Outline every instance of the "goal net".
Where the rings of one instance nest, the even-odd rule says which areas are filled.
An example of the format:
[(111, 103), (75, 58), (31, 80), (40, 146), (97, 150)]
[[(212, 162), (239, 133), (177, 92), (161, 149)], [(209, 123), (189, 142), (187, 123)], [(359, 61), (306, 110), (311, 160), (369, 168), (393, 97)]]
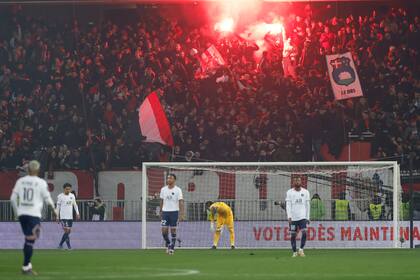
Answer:
[[(238, 248), (290, 248), (290, 238), (285, 207), (285, 198), (287, 190), (291, 188), (293, 179), (300, 176), (303, 187), (311, 193), (311, 221), (308, 227), (307, 248), (384, 248), (405, 246), (404, 242), (409, 231), (400, 224), (400, 211), (401, 189), (399, 181), (399, 168), (396, 162), (307, 162), (303, 163), (143, 163), (142, 198), (142, 224), (142, 248), (159, 248), (165, 246), (160, 231), (160, 190), (166, 183), (166, 177), (170, 172), (177, 176), (176, 185), (182, 189), (185, 203), (185, 221), (179, 222), (176, 247), (185, 248), (210, 248), (213, 242), (213, 233), (210, 229), (206, 201), (224, 202), (230, 206), (234, 215), (235, 243)], [(218, 247), (229, 247), (229, 231), (224, 229)]]

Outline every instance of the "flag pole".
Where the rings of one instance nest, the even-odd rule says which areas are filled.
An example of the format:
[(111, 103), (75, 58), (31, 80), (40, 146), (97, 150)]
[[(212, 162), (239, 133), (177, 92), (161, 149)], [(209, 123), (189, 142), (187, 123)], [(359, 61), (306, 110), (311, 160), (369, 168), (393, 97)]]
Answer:
[(169, 161), (174, 161), (174, 156), (175, 154), (174, 149), (175, 145), (174, 144), (171, 148), (171, 160)]

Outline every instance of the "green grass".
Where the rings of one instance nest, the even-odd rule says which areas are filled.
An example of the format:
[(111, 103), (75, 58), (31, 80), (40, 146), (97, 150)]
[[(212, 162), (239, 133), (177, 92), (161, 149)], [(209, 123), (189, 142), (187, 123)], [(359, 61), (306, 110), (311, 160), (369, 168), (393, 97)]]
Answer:
[[(77, 250), (71, 251), (37, 250), (32, 261), (34, 268), (39, 274), (36, 278), (42, 280), (57, 279), (61, 280), (110, 279), (122, 280), (127, 279), (201, 279), (250, 279), (254, 280), (287, 279), (393, 279), (401, 280), (410, 279), (420, 279), (420, 250), (351, 250), (306, 250), (306, 258), (291, 258), (290, 250), (219, 250), (215, 251), (207, 250), (179, 250), (172, 256), (166, 255), (163, 250)], [(20, 275), (21, 251), (11, 250), (0, 250), (0, 280), (20, 279), (28, 278)]]

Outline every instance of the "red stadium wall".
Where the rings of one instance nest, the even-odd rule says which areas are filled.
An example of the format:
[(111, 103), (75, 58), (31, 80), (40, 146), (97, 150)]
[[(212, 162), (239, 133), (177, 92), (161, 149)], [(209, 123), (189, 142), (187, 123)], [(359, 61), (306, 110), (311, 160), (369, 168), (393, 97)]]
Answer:
[(328, 145), (324, 144), (321, 148), (321, 154), (325, 161), (349, 161), (349, 148), (350, 150), (350, 157), (351, 161), (361, 161), (370, 160), (371, 158), (370, 153), (371, 155), (371, 143), (367, 142), (362, 142), (353, 142), (349, 145), (343, 146), (342, 150), (338, 158), (336, 158), (330, 154), (329, 150)]
[(18, 172), (16, 171), (8, 171), (6, 172), (0, 172), (0, 183), (1, 181), (0, 190), (0, 199), (3, 200), (9, 200), (10, 197), (15, 183), (17, 179)]
[[(420, 192), (420, 183), (414, 183), (413, 186), (413, 191), (418, 192)], [(410, 188), (409, 184), (402, 184), (402, 186), (403, 192), (407, 192), (407, 194), (410, 190)]]
[[(94, 196), (94, 180), (92, 174), (87, 171), (76, 170), (72, 171), (60, 171), (54, 172), (54, 178), (47, 180), (51, 194), (55, 197), (62, 192), (62, 187), (64, 183), (68, 183), (72, 184), (74, 190), (76, 191), (78, 199), (92, 199)], [(0, 172), (0, 200), (7, 200), (9, 199), (15, 183), (18, 177), (17, 171), (8, 171), (4, 172)]]
[[(259, 189), (255, 188), (254, 182), (252, 176), (245, 181), (238, 181), (233, 174), (214, 174), (213, 178), (203, 178), (203, 176), (185, 176), (180, 174), (178, 182), (181, 187), (185, 189), (186, 193), (196, 195), (200, 198), (200, 192), (207, 195), (214, 190), (214, 195), (213, 199), (248, 199), (252, 197), (257, 197), (261, 199), (280, 195), (272, 185), (272, 180), (268, 179)], [(99, 192), (102, 198), (106, 200), (139, 200), (141, 196), (141, 171), (107, 171), (99, 173)], [(94, 181), (93, 177), (89, 172), (76, 170), (77, 171), (63, 171), (55, 172), (55, 178), (48, 181), (52, 196), (55, 197), (62, 191), (62, 185), (66, 182), (71, 183), (76, 191), (79, 199), (92, 199), (94, 196)], [(9, 199), (17, 177), (17, 171), (8, 171), (6, 172), (0, 172), (0, 200), (7, 200)], [(150, 184), (149, 194), (151, 195), (159, 193), (161, 187), (164, 183), (164, 173), (156, 170), (149, 173)], [(327, 193), (333, 198), (337, 198), (339, 193), (343, 191), (343, 186), (339, 183), (343, 181), (338, 178), (332, 182), (331, 190)], [(308, 184), (306, 178), (302, 178), (304, 186), (314, 189), (314, 186)], [(420, 184), (418, 183), (414, 184), (414, 191), (420, 191)], [(403, 190), (408, 192), (408, 184), (403, 184)], [(208, 184), (215, 185), (211, 192), (208, 188)], [(290, 185), (290, 179), (281, 183), (285, 185)], [(316, 189), (312, 191), (321, 191)]]

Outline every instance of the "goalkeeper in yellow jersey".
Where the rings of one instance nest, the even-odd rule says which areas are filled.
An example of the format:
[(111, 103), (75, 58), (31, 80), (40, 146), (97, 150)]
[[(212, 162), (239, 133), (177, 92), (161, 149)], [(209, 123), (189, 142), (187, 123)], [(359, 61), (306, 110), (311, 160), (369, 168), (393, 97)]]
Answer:
[[(207, 215), (208, 219), (211, 223), (211, 230), (214, 231), (214, 237), (212, 249), (216, 249), (220, 238), (223, 227), (225, 226), (228, 228), (230, 235), (230, 239), (231, 249), (235, 249), (234, 224), (233, 213), (230, 207), (226, 203), (222, 202), (215, 202), (209, 201), (206, 203)], [(216, 222), (216, 227), (214, 227), (214, 222)]]

